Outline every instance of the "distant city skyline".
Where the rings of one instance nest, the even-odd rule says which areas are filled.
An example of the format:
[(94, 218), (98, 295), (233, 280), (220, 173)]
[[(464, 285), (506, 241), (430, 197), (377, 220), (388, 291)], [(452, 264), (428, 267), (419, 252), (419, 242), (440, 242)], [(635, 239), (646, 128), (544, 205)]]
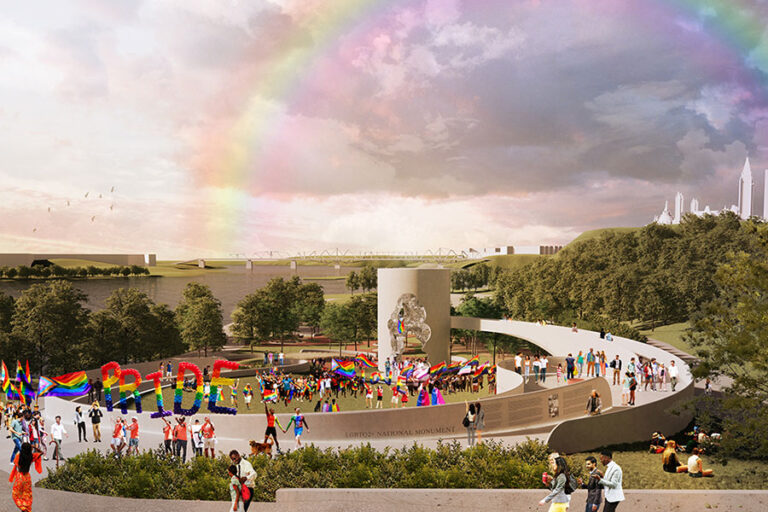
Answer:
[[(717, 208), (735, 203), (734, 179), (748, 155), (758, 182), (768, 164), (768, 5), (759, 1), (564, 0), (560, 2), (354, 0), (188, 1), (88, 0), (0, 2), (4, 12), (0, 27), (0, 252), (152, 252), (164, 259), (320, 249), (419, 251), (452, 248), (565, 244), (587, 229), (646, 225), (677, 192)], [(754, 214), (763, 213), (763, 186), (751, 198)]]

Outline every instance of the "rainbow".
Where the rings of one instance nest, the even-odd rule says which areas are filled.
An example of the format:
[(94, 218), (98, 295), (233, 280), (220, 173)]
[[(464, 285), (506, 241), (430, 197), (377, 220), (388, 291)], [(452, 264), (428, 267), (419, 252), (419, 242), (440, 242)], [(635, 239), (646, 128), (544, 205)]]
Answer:
[[(210, 188), (213, 200), (208, 213), (207, 234), (213, 245), (226, 246), (241, 236), (248, 239), (245, 226), (236, 220), (244, 215), (251, 194), (269, 192), (271, 186), (279, 182), (283, 169), (280, 155), (295, 150), (302, 138), (296, 136), (285, 112), (296, 106), (313, 100), (312, 90), (324, 80), (330, 81), (342, 44), (352, 38), (371, 35), (401, 8), (417, 10), (422, 2), (387, 2), (383, 0), (338, 0), (320, 5), (308, 1), (305, 7), (291, 14), (294, 28), (281, 36), (271, 55), (250, 71), (239, 90), (230, 88), (222, 93), (222, 102), (235, 102), (235, 114), (200, 134), (195, 154), (200, 155), (192, 163), (199, 184)], [(580, 9), (593, 9), (596, 15), (638, 20), (644, 17), (658, 15), (673, 19), (690, 20), (702, 27), (701, 31), (666, 31), (657, 35), (673, 39), (691, 38), (695, 44), (711, 41), (720, 58), (737, 64), (724, 72), (735, 70), (739, 79), (755, 83), (763, 94), (762, 101), (768, 104), (768, 85), (762, 72), (768, 70), (768, 50), (753, 51), (760, 42), (764, 29), (761, 18), (747, 2), (738, 0), (650, 0), (646, 2), (621, 2), (593, 0), (578, 3)], [(714, 75), (722, 73), (722, 65), (714, 71), (712, 51), (702, 51), (695, 65)], [(464, 2), (466, 9), (483, 9), (485, 2)], [(398, 332), (403, 333), (402, 325), (398, 323)]]

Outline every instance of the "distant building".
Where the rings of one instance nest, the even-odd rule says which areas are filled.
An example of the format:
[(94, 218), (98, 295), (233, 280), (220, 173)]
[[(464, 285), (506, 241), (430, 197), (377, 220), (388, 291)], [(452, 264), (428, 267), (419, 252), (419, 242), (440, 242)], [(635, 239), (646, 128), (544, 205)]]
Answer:
[[(752, 207), (754, 192), (754, 185), (749, 158), (747, 157), (738, 182), (738, 197), (737, 204), (729, 207), (724, 206), (721, 210), (712, 210), (707, 204), (703, 210), (699, 209), (699, 200), (692, 197), (690, 204), (690, 212), (700, 217), (708, 214), (717, 215), (725, 211), (732, 211), (743, 219), (747, 219), (752, 216)], [(669, 210), (667, 201), (661, 214), (655, 217), (653, 222), (664, 225), (680, 224), (684, 213), (684, 195), (678, 191), (675, 198), (675, 210), (673, 216)], [(768, 219), (768, 168), (765, 172), (763, 218)]]
[(563, 247), (562, 245), (549, 245), (521, 246), (503, 246), (477, 249), (473, 248), (467, 248), (461, 252), (469, 259), (479, 259), (494, 256), (519, 254), (536, 255), (553, 255), (560, 251)]

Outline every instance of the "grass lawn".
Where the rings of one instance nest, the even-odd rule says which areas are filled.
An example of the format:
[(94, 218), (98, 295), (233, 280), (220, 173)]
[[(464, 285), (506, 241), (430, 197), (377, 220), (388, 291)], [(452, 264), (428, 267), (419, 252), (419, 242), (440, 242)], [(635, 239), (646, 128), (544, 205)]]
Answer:
[(639, 331), (648, 337), (667, 343), (683, 351), (693, 355), (693, 348), (683, 340), (683, 336), (689, 327), (688, 322), (682, 322), (659, 327), (658, 327), (653, 331), (647, 329)]
[(604, 234), (609, 233), (614, 233), (619, 234), (633, 232), (642, 229), (641, 227), (614, 227), (610, 228), (604, 228), (586, 231), (582, 233), (572, 241), (568, 244), (571, 245), (575, 243), (600, 237)]
[[(768, 463), (752, 461), (731, 460), (725, 465), (714, 463), (711, 457), (706, 455), (702, 457), (705, 469), (713, 469), (715, 477), (694, 479), (685, 474), (672, 474), (662, 471), (661, 454), (650, 454), (645, 451), (614, 451), (613, 458), (622, 467), (623, 473), (623, 488), (628, 489), (768, 489)], [(597, 458), (598, 452), (573, 454), (576, 460), (583, 461), (586, 456), (591, 455)], [(682, 453), (680, 457), (682, 463), (687, 462), (688, 454)], [(603, 467), (599, 465), (602, 472)]]
[[(239, 379), (238, 390), (238, 399), (239, 403), (238, 414), (263, 414), (263, 406), (260, 402), (259, 386), (254, 377)], [(365, 395), (359, 391), (356, 400), (348, 391), (348, 396), (344, 397), (340, 394), (337, 400), (341, 411), (365, 410)], [(319, 398), (314, 394), (312, 403), (304, 402), (294, 399), (286, 407), (283, 401), (272, 405), (277, 413), (292, 413), (295, 407), (299, 407), (305, 412), (313, 412), (315, 404)], [(462, 402), (466, 400), (473, 401), (488, 397), (487, 386), (478, 393), (472, 393), (468, 392), (442, 395), (447, 403)], [(250, 410), (246, 409), (241, 392), (246, 384), (250, 384), (255, 391), (255, 395), (252, 401)], [(175, 390), (170, 388), (163, 388), (163, 400), (166, 409), (172, 410)], [(392, 395), (391, 388), (382, 384), (384, 393), (383, 408), (389, 408)], [(188, 408), (192, 406), (194, 399), (194, 392), (184, 392), (182, 406)], [(143, 406), (147, 409), (154, 408), (154, 394), (147, 394), (143, 399)], [(224, 392), (225, 400), (225, 406), (232, 407), (229, 395), (231, 390), (229, 386), (225, 386)], [(416, 396), (410, 397), (407, 407), (415, 407)], [(207, 410), (205, 399), (201, 410)], [(375, 387), (373, 400), (375, 408), (376, 396)], [(131, 402), (129, 408), (134, 407)]]

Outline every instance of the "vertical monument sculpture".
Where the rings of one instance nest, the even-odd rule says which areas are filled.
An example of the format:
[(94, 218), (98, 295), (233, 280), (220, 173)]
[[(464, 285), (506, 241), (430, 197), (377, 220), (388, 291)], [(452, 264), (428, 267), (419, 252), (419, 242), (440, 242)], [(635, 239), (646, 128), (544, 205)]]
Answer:
[(378, 359), (379, 369), (383, 370), (387, 358), (396, 359), (401, 356), (406, 346), (415, 343), (420, 344), (431, 365), (450, 360), (450, 269), (378, 269)]

